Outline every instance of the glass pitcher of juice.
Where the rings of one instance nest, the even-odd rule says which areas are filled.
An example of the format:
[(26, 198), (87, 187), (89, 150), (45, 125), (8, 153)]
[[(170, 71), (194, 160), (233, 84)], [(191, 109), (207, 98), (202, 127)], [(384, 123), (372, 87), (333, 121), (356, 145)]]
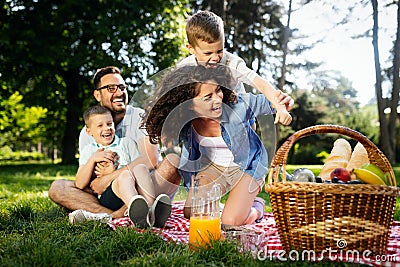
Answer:
[(189, 245), (192, 247), (196, 247), (209, 245), (211, 241), (220, 239), (221, 235), (220, 203), (221, 193), (221, 189), (220, 185), (214, 182), (214, 183), (207, 186), (199, 186), (199, 179), (195, 177), (194, 182), (190, 220), (189, 235)]

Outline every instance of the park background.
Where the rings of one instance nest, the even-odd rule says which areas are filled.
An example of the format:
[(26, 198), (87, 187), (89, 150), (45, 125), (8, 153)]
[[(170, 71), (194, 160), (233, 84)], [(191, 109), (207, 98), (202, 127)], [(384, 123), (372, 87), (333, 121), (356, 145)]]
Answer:
[[(0, 13), (1, 29), (0, 48), (0, 84), (0, 160), (48, 159), (65, 164), (77, 164), (77, 136), (83, 124), (82, 114), (87, 107), (96, 103), (92, 93), (92, 77), (97, 68), (108, 65), (115, 65), (121, 68), (130, 87), (128, 96), (132, 97), (144, 82), (157, 73), (175, 64), (187, 55), (184, 27), (187, 15), (201, 9), (212, 10), (225, 20), (226, 49), (242, 57), (246, 63), (277, 87), (290, 94), (296, 101), (292, 111), (293, 123), (286, 127), (280, 126), (278, 132), (278, 147), (290, 134), (309, 126), (319, 124), (339, 124), (363, 133), (381, 149), (394, 165), (399, 159), (395, 157), (400, 154), (399, 142), (400, 138), (398, 105), (399, 99), (399, 32), (398, 1), (359, 1), (355, 2), (305, 1), (229, 1), (214, 0), (192, 1), (187, 0), (165, 1), (85, 1), (67, 0), (62, 2), (37, 0), (33, 1), (18, 1), (8, 0), (2, 2)], [(324, 35), (311, 34), (313, 28), (320, 29), (315, 25), (302, 24), (303, 32), (291, 25), (291, 17), (296, 18), (296, 14), (310, 14), (310, 6), (324, 22), (325, 30), (334, 32), (337, 28), (348, 29), (336, 35), (336, 39), (369, 40), (371, 47), (370, 52), (346, 60), (350, 66), (360, 56), (374, 62), (376, 73), (364, 73), (367, 77), (375, 76), (376, 85), (356, 90), (353, 86), (353, 81), (336, 69), (328, 70), (322, 56), (311, 56), (314, 47), (329, 42)], [(289, 155), (288, 162), (295, 164), (321, 164), (332, 146), (335, 136), (312, 136), (300, 141)], [(365, 93), (374, 96), (367, 103), (359, 101)], [(345, 49), (339, 47), (336, 53), (339, 58), (345, 54)], [(380, 45), (379, 36), (385, 36), (384, 45)], [(355, 22), (364, 26), (352, 28)], [(311, 19), (304, 15), (304, 23)], [(386, 24), (380, 26), (382, 16)], [(381, 46), (390, 50), (379, 51)], [(356, 74), (363, 69), (354, 69)]]
[[(292, 114), (294, 120), (290, 126), (278, 126), (278, 146), (291, 134), (306, 127), (318, 124), (340, 124), (361, 132), (382, 149), (394, 165), (395, 177), (399, 178), (399, 116), (397, 111), (399, 90), (399, 2), (382, 0), (343, 1), (313, 0), (292, 1), (204, 0), (150, 1), (102, 0), (96, 1), (2, 0), (0, 12), (0, 265), (7, 266), (141, 266), (286, 266), (288, 262), (254, 260), (250, 255), (240, 254), (232, 244), (218, 243), (211, 250), (192, 251), (183, 245), (166, 242), (159, 237), (148, 232), (140, 233), (125, 228), (115, 231), (95, 222), (79, 225), (69, 225), (67, 212), (48, 199), (47, 190), (54, 179), (74, 179), (77, 168), (77, 147), (78, 133), (83, 125), (82, 114), (87, 107), (96, 103), (92, 95), (92, 77), (97, 68), (114, 64), (123, 70), (123, 76), (130, 85), (130, 98), (151, 77), (174, 64), (187, 55), (184, 30), (186, 16), (198, 10), (212, 10), (224, 19), (226, 34), (226, 49), (240, 56), (253, 68), (277, 87), (290, 94), (296, 101)], [(362, 50), (353, 58), (345, 54), (346, 46), (339, 46), (336, 55), (352, 65), (361, 58), (368, 58), (374, 65), (375, 72), (364, 72), (363, 68), (354, 68), (354, 72), (370, 79), (371, 74), (377, 83), (361, 89), (353, 87), (353, 80), (336, 68), (331, 69), (323, 61), (324, 56), (332, 50), (321, 50), (321, 45), (334, 43), (324, 35), (311, 33), (320, 25), (311, 23), (311, 17), (305, 15), (329, 19), (324, 32), (334, 33), (339, 28), (348, 30), (332, 37), (368, 41), (372, 47), (367, 54)], [(336, 135), (316, 135), (299, 140), (290, 153), (288, 171), (307, 166), (317, 175), (324, 160), (331, 148)], [(290, 262), (290, 266), (355, 266), (350, 262)], [(271, 211), (268, 194), (261, 192), (260, 196), (267, 200), (266, 211)], [(400, 221), (400, 205), (396, 203), (394, 219)], [(383, 18), (390, 21), (389, 26), (379, 23)], [(374, 97), (365, 101), (364, 93)], [(354, 23), (360, 23), (363, 27), (353, 28)]]

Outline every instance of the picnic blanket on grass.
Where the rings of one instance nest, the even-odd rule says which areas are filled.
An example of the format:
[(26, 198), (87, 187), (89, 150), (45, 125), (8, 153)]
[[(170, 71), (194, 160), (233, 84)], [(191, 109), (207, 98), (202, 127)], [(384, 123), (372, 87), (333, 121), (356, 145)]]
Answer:
[[(265, 213), (263, 220), (261, 222), (243, 226), (242, 228), (252, 231), (265, 233), (265, 243), (263, 243), (263, 251), (259, 253), (258, 258), (255, 254), (255, 258), (262, 260), (280, 260), (285, 261), (298, 260), (302, 261), (308, 258), (304, 259), (301, 252), (295, 253), (286, 253), (282, 248), (274, 218), (272, 213)], [(325, 254), (325, 261), (327, 257), (333, 261), (341, 261), (358, 263), (363, 264), (367, 264), (373, 266), (400, 266), (400, 222), (394, 220), (388, 242), (387, 255), (376, 255), (367, 257), (350, 253), (344, 251), (336, 253)], [(189, 231), (189, 220), (183, 217), (183, 211), (184, 201), (173, 202), (171, 214), (167, 221), (164, 229), (152, 228), (151, 231), (161, 236), (165, 241), (188, 244)], [(120, 227), (135, 227), (128, 217), (113, 219), (108, 225), (114, 230)], [(321, 259), (321, 255), (316, 254), (313, 260)]]

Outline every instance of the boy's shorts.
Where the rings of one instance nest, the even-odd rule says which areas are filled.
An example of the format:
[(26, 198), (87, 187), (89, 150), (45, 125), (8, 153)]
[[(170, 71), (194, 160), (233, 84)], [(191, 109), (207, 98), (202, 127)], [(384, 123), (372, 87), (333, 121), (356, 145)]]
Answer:
[[(119, 210), (124, 204), (124, 202), (113, 192), (112, 187), (112, 182), (111, 184), (99, 197), (99, 203), (103, 206), (114, 211)], [(159, 177), (157, 179), (156, 174), (154, 169), (150, 171), (150, 176), (152, 180), (155, 187), (155, 192), (156, 196), (162, 193), (168, 194), (167, 195), (171, 198), (169, 199), (173, 200), (178, 188), (177, 186), (169, 183), (170, 184), (164, 185), (166, 184), (161, 185), (159, 181), (163, 182), (163, 178)]]
[(101, 195), (99, 199), (100, 204), (105, 207), (111, 210), (115, 211), (121, 208), (124, 204), (124, 202), (113, 192), (112, 187), (112, 183)]

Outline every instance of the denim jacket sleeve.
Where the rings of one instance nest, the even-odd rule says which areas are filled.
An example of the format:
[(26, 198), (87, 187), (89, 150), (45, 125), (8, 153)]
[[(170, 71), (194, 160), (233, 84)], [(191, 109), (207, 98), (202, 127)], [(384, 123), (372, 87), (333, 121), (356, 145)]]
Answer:
[(224, 106), (223, 113), (221, 118), (222, 132), (222, 136), (225, 142), (234, 155), (234, 162), (238, 164), (242, 170), (250, 175), (256, 180), (263, 179), (268, 170), (268, 157), (267, 152), (260, 138), (253, 130), (247, 122), (251, 117), (260, 115), (261, 114), (271, 114), (275, 113), (275, 109), (272, 108), (270, 103), (263, 94), (259, 94), (255, 95), (253, 94), (248, 93), (239, 95), (238, 103), (234, 104), (231, 104), (227, 107)]

